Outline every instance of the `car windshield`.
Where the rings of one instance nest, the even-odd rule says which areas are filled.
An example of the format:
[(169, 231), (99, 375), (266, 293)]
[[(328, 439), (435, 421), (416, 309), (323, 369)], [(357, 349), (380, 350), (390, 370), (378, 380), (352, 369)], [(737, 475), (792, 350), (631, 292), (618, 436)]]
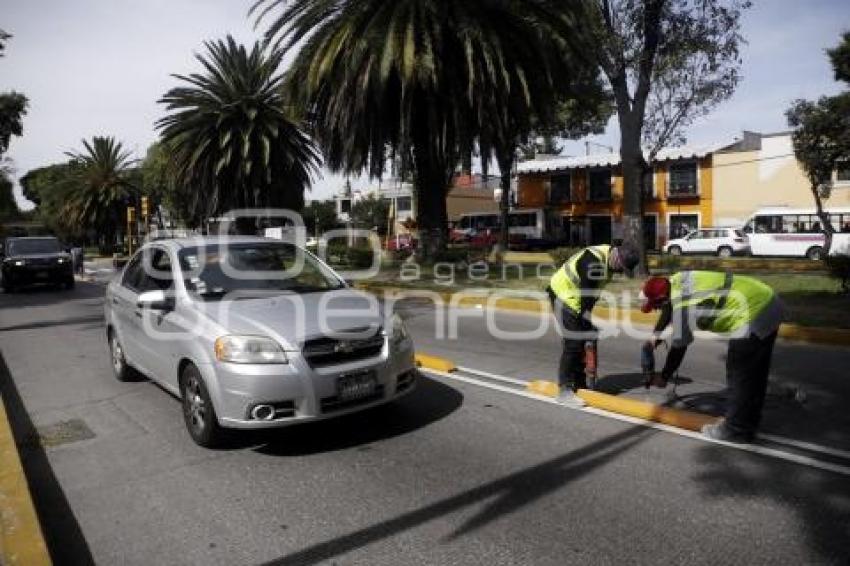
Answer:
[(14, 255), (45, 254), (56, 253), (60, 251), (58, 240), (54, 238), (39, 238), (37, 239), (29, 239), (11, 240), (9, 243), (8, 255)]
[(250, 295), (276, 294), (280, 292), (305, 293), (325, 291), (343, 288), (345, 284), (338, 276), (308, 253), (290, 244), (274, 242), (270, 243), (243, 243), (186, 248), (178, 252), (187, 290), (207, 300), (220, 299), (230, 293)]

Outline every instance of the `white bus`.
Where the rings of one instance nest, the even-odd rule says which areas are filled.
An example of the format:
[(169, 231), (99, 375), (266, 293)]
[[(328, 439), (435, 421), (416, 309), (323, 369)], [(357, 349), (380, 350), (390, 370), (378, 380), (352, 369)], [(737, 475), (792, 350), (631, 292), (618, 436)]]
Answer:
[[(813, 260), (821, 259), (823, 255), (824, 236), (822, 232), (821, 222), (814, 209), (801, 209), (784, 207), (759, 208), (742, 228), (748, 238), (752, 256), (773, 256), (806, 257)], [(835, 231), (829, 255), (842, 254), (850, 254), (850, 208), (833, 208), (825, 210), (829, 215), (831, 224)]]
[[(509, 211), (509, 235), (531, 240), (539, 240), (544, 238), (545, 224), (544, 210), (540, 209), (518, 209)], [(454, 230), (455, 237), (470, 237), (487, 230), (496, 231), (499, 226), (499, 213), (468, 213), (462, 215)]]

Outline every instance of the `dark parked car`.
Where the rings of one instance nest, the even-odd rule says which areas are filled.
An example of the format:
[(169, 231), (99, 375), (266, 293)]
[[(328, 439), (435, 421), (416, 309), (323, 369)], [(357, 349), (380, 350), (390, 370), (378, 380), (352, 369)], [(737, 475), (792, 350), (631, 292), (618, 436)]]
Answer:
[(73, 263), (70, 254), (63, 251), (58, 240), (53, 237), (15, 237), (6, 239), (5, 245), (2, 251), (2, 286), (6, 292), (11, 292), (20, 287), (33, 284), (51, 284), (60, 285), (67, 289), (74, 288)]

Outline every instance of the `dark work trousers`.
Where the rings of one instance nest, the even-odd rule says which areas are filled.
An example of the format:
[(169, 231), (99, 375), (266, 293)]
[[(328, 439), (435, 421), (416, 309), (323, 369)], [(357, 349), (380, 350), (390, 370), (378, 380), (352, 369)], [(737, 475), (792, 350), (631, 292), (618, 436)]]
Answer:
[(589, 313), (587, 317), (583, 317), (568, 307), (564, 306), (561, 302), (556, 300), (554, 304), (555, 312), (560, 323), (563, 337), (563, 348), (559, 366), (559, 386), (564, 387), (569, 387), (574, 391), (578, 389), (587, 387), (585, 371), (584, 349), (586, 340), (597, 340), (598, 334), (588, 319)]
[(774, 333), (762, 339), (753, 334), (746, 338), (730, 340), (727, 355), (727, 383), (730, 393), (724, 425), (733, 433), (751, 437), (756, 433), (760, 420), (766, 392), (772, 355), (777, 333)]

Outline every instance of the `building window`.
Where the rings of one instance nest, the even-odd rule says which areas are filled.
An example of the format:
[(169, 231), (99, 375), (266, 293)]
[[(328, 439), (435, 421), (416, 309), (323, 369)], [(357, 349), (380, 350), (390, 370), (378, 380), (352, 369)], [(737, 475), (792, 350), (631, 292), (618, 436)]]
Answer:
[(611, 169), (601, 169), (599, 170), (590, 170), (588, 173), (589, 201), (610, 201), (612, 197), (611, 182)]
[(397, 212), (408, 212), (412, 210), (412, 199), (408, 195), (404, 197), (398, 197), (396, 200), (396, 206)]
[(692, 197), (698, 195), (698, 168), (696, 162), (691, 162), (687, 163), (681, 163), (671, 164), (669, 168), (669, 178), (668, 197)]
[(571, 200), (571, 175), (567, 173), (552, 176), (549, 199), (549, 204), (556, 204), (569, 203)]
[(669, 239), (673, 239), (682, 238), (692, 231), (698, 229), (699, 225), (699, 216), (695, 214), (674, 214), (669, 216), (668, 235)]
[(836, 169), (835, 174), (835, 182), (838, 184), (846, 185), (850, 184), (850, 163), (840, 163)]
[(341, 199), (340, 202), (340, 213), (345, 214), (349, 214), (351, 211), (351, 200), (349, 199)]

